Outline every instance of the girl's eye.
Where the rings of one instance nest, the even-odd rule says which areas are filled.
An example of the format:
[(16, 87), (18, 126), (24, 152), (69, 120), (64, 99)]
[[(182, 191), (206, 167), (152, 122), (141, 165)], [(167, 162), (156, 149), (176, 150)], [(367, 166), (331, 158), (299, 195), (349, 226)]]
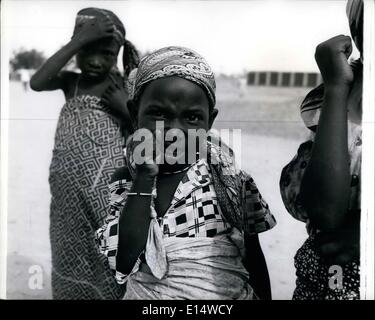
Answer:
[(196, 115), (191, 115), (187, 116), (187, 121), (192, 122), (196, 122), (200, 120), (200, 117)]
[(106, 56), (110, 57), (114, 56), (113, 52), (109, 51), (105, 51), (104, 54)]
[(152, 115), (156, 117), (163, 117), (164, 116), (163, 112), (159, 111), (156, 111), (152, 112)]

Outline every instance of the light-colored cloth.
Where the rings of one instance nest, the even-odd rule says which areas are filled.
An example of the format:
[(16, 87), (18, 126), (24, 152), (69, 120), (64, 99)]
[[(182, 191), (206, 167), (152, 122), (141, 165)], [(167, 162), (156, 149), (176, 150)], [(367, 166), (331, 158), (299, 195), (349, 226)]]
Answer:
[[(231, 239), (230, 235), (222, 234), (214, 237), (196, 238), (164, 238), (163, 244), (166, 251), (166, 271), (162, 278), (155, 277), (148, 264), (142, 263), (138, 271), (130, 275), (127, 284), (127, 288), (124, 299), (164, 299), (175, 299), (236, 300), (249, 300), (255, 298), (254, 293), (248, 282), (249, 275), (242, 263), (238, 248)], [(235, 234), (240, 232), (234, 229)]]
[(132, 76), (132, 80), (133, 86), (131, 91), (130, 97), (136, 100), (143, 87), (148, 83), (157, 79), (172, 76), (177, 76), (193, 82), (197, 84), (205, 90), (212, 107), (215, 105), (215, 91), (216, 87), (214, 75), (209, 65), (202, 56), (190, 49), (182, 47), (169, 46), (158, 50), (144, 57), (139, 64), (138, 69)]

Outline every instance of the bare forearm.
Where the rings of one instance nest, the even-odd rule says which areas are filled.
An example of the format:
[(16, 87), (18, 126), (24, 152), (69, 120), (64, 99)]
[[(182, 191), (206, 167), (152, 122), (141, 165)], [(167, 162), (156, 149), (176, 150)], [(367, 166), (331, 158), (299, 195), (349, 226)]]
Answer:
[[(79, 50), (83, 44), (81, 41), (76, 40), (72, 40), (47, 60), (37, 72), (33, 76), (30, 81), (30, 85), (32, 89), (38, 91), (45, 90), (52, 86), (54, 88), (53, 84), (50, 82), (53, 81), (61, 70), (67, 63)], [(58, 83), (57, 85), (55, 87), (58, 87)]]
[(249, 282), (258, 298), (265, 300), (272, 300), (271, 285), (267, 265), (259, 241), (258, 236), (254, 235), (255, 236), (245, 236), (246, 256), (244, 260), (244, 266), (248, 271), (250, 276), (249, 278)]
[(314, 225), (320, 229), (325, 230), (331, 230), (340, 227), (345, 219), (348, 206), (350, 187), (350, 174), (347, 131), (347, 100), (349, 92), (349, 86), (339, 86), (335, 87), (327, 87), (325, 93), (322, 111), (318, 126), (311, 158), (305, 172), (301, 185), (301, 201)]
[[(139, 256), (145, 247), (147, 239), (150, 220), (150, 212), (151, 196), (129, 196), (120, 218), (119, 225), (119, 241), (117, 258), (117, 269), (124, 274), (129, 274)], [(140, 193), (152, 193), (153, 179), (145, 176), (135, 179), (131, 192)]]

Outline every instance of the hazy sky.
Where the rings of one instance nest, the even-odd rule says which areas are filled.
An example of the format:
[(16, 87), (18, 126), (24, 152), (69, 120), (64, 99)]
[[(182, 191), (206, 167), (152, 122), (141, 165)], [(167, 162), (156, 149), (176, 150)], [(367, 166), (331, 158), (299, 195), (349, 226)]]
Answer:
[(310, 71), (317, 71), (314, 59), (314, 52), (317, 44), (337, 34), (349, 34), (345, 10), (346, 1), (310, 0), (216, 1), (119, 1), (26, 0), (2, 0), (2, 40), (10, 51), (23, 47), (41, 50), (48, 56), (70, 40), (77, 11), (85, 7), (92, 6), (106, 8), (115, 12), (124, 23), (127, 30), (127, 37), (143, 52), (169, 45), (183, 45), (196, 50), (206, 58), (216, 72), (237, 73), (247, 70)]

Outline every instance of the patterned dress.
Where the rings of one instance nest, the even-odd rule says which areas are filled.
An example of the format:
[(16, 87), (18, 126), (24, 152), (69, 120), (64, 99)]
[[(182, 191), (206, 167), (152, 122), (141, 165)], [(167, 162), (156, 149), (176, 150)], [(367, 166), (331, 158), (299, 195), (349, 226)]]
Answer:
[(94, 238), (95, 231), (103, 224), (109, 199), (108, 186), (111, 176), (115, 169), (124, 165), (123, 148), (124, 142), (119, 125), (111, 116), (98, 97), (87, 95), (78, 96), (75, 92), (74, 97), (68, 100), (63, 107), (58, 121), (49, 178), (50, 188), (52, 196), (50, 215), (50, 234), (52, 253), (52, 290), (54, 299), (116, 299), (123, 296), (123, 288), (117, 284), (103, 256), (98, 253)]

